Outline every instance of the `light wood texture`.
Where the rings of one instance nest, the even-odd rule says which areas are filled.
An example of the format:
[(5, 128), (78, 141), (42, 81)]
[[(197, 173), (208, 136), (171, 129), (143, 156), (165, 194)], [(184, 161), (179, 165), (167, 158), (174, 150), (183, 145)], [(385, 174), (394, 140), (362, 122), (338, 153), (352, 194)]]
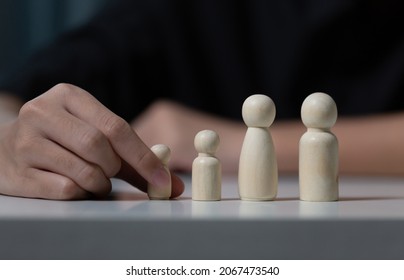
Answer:
[(274, 146), (271, 135), (268, 129), (274, 121), (276, 112), (275, 104), (267, 95), (256, 94), (247, 98), (243, 104), (242, 111), (243, 120), (248, 127), (244, 140), (240, 155), (239, 168), (238, 174), (239, 192), (240, 198), (244, 200), (272, 200), (276, 197), (278, 188), (278, 173), (277, 164)]
[[(147, 194), (148, 192), (149, 199), (154, 200), (165, 200), (170, 198), (171, 194), (171, 182), (170, 184), (163, 188), (161, 187), (157, 187), (152, 184), (148, 184)], [(167, 166), (168, 164), (171, 153), (170, 149), (165, 145), (161, 144), (156, 144), (158, 145), (154, 145), (151, 149), (161, 161), (168, 173), (169, 175), (170, 173)]]
[(218, 134), (211, 130), (202, 130), (195, 136), (194, 145), (199, 155), (194, 160), (192, 166), (192, 199), (197, 200), (214, 201), (221, 200), (221, 162), (214, 156), (219, 145), (220, 141)]
[(336, 137), (330, 130), (337, 120), (337, 107), (334, 101), (329, 95), (322, 93), (313, 93), (306, 98), (302, 105), (301, 114), (302, 120), (308, 131), (304, 133), (300, 140), (299, 147), (299, 177), (300, 199), (306, 201), (333, 201), (338, 200), (338, 141)]

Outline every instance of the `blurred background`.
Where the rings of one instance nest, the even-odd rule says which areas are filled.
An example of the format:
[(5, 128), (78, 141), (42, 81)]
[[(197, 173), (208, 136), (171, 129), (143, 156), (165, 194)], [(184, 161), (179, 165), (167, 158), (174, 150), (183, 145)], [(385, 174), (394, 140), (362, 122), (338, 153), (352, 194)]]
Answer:
[(22, 62), (34, 51), (52, 40), (62, 32), (84, 23), (100, 9), (105, 5), (108, 0), (0, 0), (0, 80), (15, 67)]

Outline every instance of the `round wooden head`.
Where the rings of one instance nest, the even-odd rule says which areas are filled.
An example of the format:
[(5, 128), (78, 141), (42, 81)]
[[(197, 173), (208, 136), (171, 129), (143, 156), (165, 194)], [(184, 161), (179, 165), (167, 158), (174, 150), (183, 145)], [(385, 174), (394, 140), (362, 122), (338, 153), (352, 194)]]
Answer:
[(245, 123), (248, 127), (269, 127), (273, 122), (275, 118), (276, 112), (276, 108), (274, 103), (271, 98), (265, 95), (261, 94), (256, 94), (248, 97), (244, 102), (242, 108), (242, 113), (243, 119)]
[(158, 144), (151, 147), (151, 149), (156, 156), (161, 160), (163, 164), (167, 165), (170, 158), (171, 152), (171, 150), (166, 145), (162, 144)]
[(194, 141), (195, 149), (196, 149), (198, 153), (215, 154), (220, 142), (220, 139), (218, 135), (215, 131), (209, 130), (202, 130), (196, 134)]
[(335, 123), (337, 119), (337, 108), (336, 104), (332, 98), (327, 94), (321, 92), (317, 92), (308, 96), (304, 101), (301, 108), (301, 117), (303, 122), (306, 127), (311, 128), (328, 129), (332, 127)]

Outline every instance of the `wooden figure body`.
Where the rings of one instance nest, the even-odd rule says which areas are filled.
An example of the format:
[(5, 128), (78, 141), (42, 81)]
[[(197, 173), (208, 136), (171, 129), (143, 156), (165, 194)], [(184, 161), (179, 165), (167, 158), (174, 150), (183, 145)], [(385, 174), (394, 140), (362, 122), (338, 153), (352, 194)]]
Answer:
[(322, 93), (313, 93), (304, 100), (301, 113), (302, 120), (308, 130), (302, 136), (299, 143), (299, 177), (300, 199), (306, 201), (333, 201), (338, 200), (338, 141), (336, 137), (330, 130), (337, 120), (337, 108), (335, 103), (329, 95)]
[[(170, 184), (165, 187), (166, 188), (158, 187), (157, 187), (151, 184), (148, 184), (147, 192), (150, 200), (165, 200), (170, 198), (171, 194), (171, 181), (170, 179)], [(168, 169), (168, 164), (171, 152), (169, 148), (166, 145), (160, 144), (156, 145), (154, 145), (151, 149), (155, 154), (161, 161), (165, 169), (167, 170), (168, 174), (170, 174), (169, 170)]]
[(215, 153), (218, 147), (220, 140), (216, 132), (209, 130), (202, 130), (195, 137), (195, 142), (194, 140), (195, 147), (198, 152), (198, 157), (193, 161), (192, 168), (192, 200), (199, 200), (212, 201), (221, 199), (221, 162), (215, 157)]
[(271, 135), (268, 129), (273, 122), (275, 117), (276, 111), (274, 103), (268, 96), (257, 94), (249, 97), (245, 100), (242, 110), (243, 119), (248, 127), (244, 140), (240, 155), (239, 168), (238, 174), (239, 192), (240, 198), (244, 200), (272, 200), (277, 196), (278, 182), (278, 171), (275, 151)]

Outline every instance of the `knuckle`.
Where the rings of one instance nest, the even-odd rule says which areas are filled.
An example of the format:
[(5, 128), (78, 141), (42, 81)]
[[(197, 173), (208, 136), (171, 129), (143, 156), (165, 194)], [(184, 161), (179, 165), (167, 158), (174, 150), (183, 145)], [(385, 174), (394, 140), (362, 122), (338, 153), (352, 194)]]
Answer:
[(58, 83), (50, 90), (55, 92), (63, 94), (68, 93), (74, 92), (76, 88), (77, 87), (71, 84), (65, 83)]
[(58, 197), (58, 199), (65, 200), (69, 200), (78, 198), (79, 191), (78, 190), (79, 187), (70, 179), (66, 178), (60, 182), (60, 191)]
[(78, 180), (81, 182), (85, 182), (86, 185), (93, 185), (98, 181), (99, 181), (100, 176), (102, 176), (100, 171), (96, 168), (90, 165), (87, 165), (83, 168), (82, 168), (77, 176)]
[(116, 116), (111, 116), (113, 117), (105, 117), (104, 120), (105, 133), (108, 138), (111, 139), (116, 139), (123, 135), (127, 135), (130, 131), (131, 129), (129, 125), (125, 120), (121, 118)]
[(62, 100), (66, 99), (66, 95), (72, 94), (78, 92), (76, 86), (70, 84), (64, 83), (59, 83), (46, 92), (35, 98), (27, 102), (20, 108), (19, 115), (21, 117), (27, 117), (31, 118), (35, 116), (41, 116), (45, 115), (51, 109), (52, 109), (55, 104), (55, 99), (60, 101), (60, 97), (62, 97)]
[(81, 170), (77, 177), (78, 182), (83, 182), (82, 184), (84, 188), (94, 193), (101, 194), (106, 194), (110, 192), (111, 188), (109, 181), (105, 176), (102, 171), (98, 166), (88, 165), (81, 169)]
[(43, 115), (45, 112), (44, 108), (41, 103), (42, 102), (38, 102), (38, 100), (31, 100), (23, 105), (20, 109), (19, 114), (19, 118), (22, 119), (27, 120), (31, 120), (36, 118), (39, 116)]
[(102, 176), (102, 171), (98, 168), (95, 166), (88, 164), (83, 168), (81, 169), (79, 175), (78, 173), (78, 177), (82, 179), (84, 181), (90, 182), (94, 182), (98, 180), (98, 178)]
[(57, 166), (61, 166), (65, 169), (68, 170), (72, 170), (75, 166), (75, 162), (69, 157), (65, 157), (67, 156), (63, 153), (61, 152), (59, 153), (55, 153), (54, 157), (55, 165)]
[[(139, 150), (138, 152), (137, 150), (136, 161), (135, 165), (138, 166), (142, 166), (150, 164), (150, 162), (155, 162), (152, 160), (157, 160), (157, 159), (151, 151), (147, 150)], [(157, 162), (159, 161), (154, 161)]]
[(105, 137), (102, 132), (94, 128), (95, 129), (89, 129), (84, 133), (81, 136), (80, 140), (79, 140), (81, 148), (83, 153), (91, 153), (101, 148), (104, 144), (106, 140)]
[(45, 94), (49, 94), (55, 98), (60, 102), (63, 104), (67, 104), (69, 99), (75, 95), (79, 95), (80, 91), (78, 87), (74, 85), (66, 83), (60, 83), (56, 85)]

